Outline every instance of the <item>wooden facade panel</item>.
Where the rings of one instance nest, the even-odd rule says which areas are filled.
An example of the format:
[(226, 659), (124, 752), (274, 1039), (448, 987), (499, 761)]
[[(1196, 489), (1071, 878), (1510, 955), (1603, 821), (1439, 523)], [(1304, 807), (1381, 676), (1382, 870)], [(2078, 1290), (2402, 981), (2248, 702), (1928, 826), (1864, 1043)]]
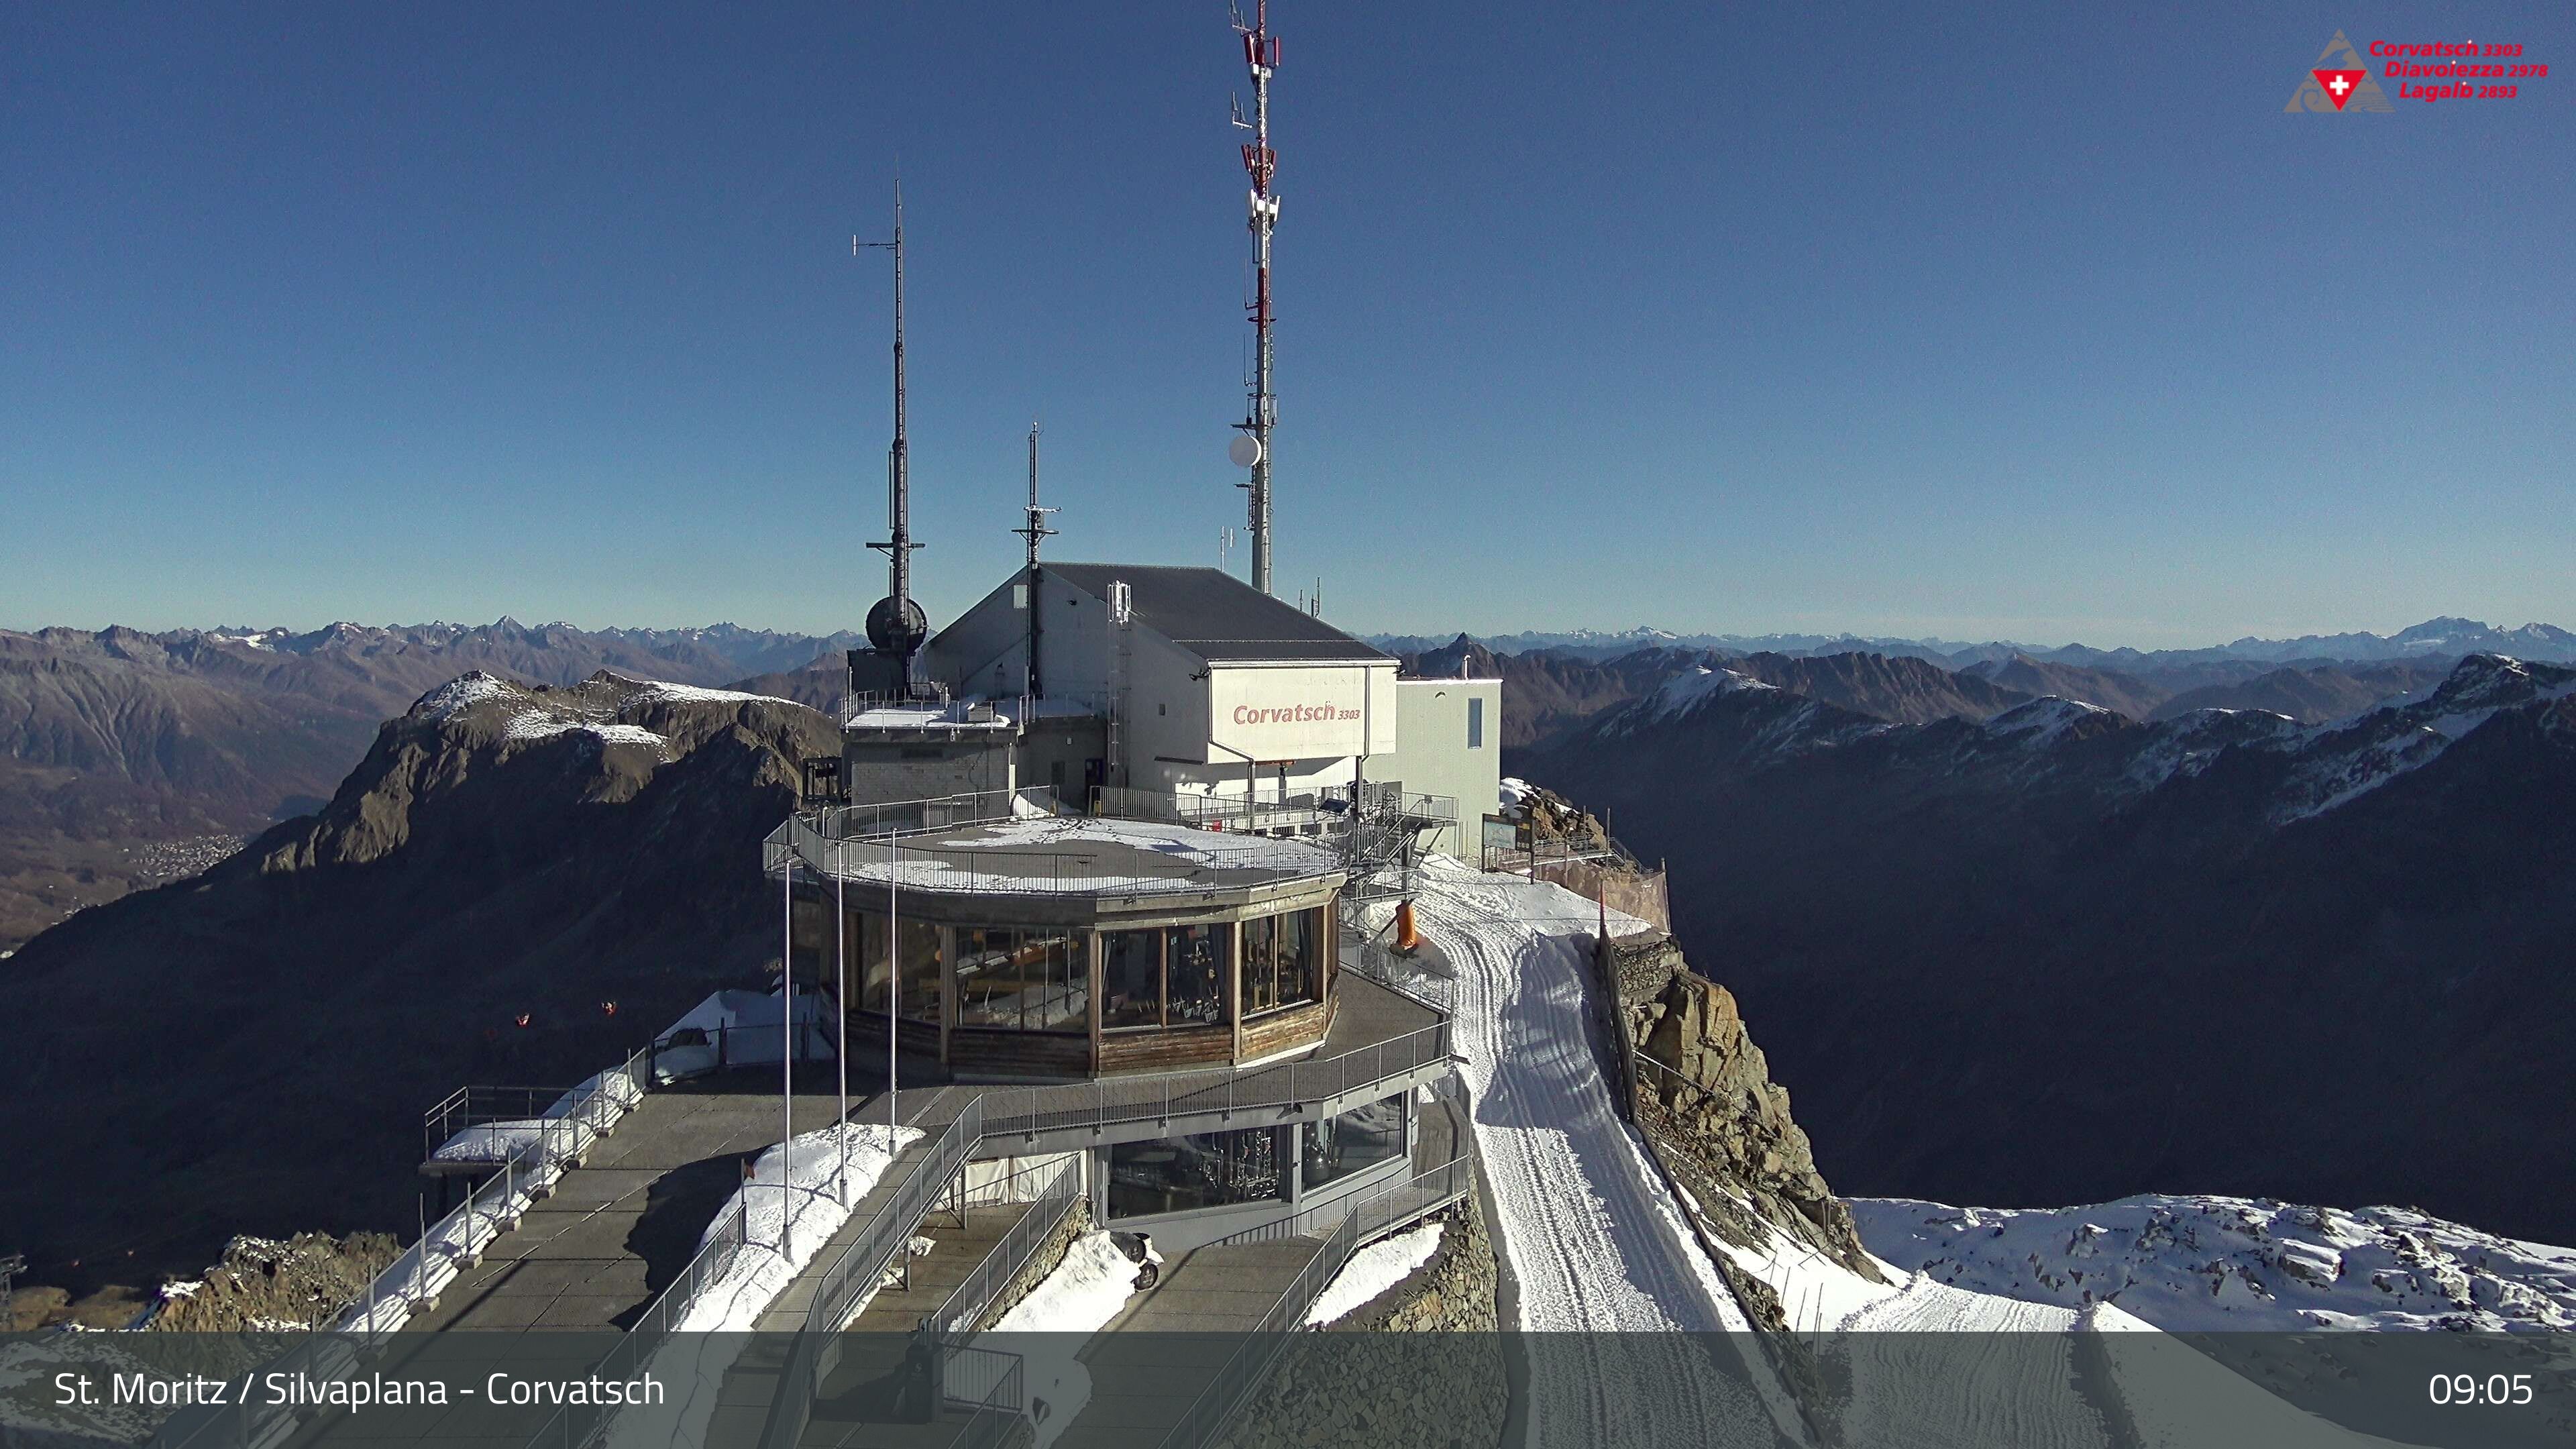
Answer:
[(1225, 1064), (1231, 1060), (1234, 1030), (1230, 1025), (1207, 1025), (1176, 1028), (1105, 1032), (1101, 1040), (1101, 1070), (1103, 1074), (1163, 1070)]
[(1329, 1027), (1330, 1012), (1324, 1003), (1316, 1002), (1287, 1008), (1255, 1018), (1243, 1024), (1243, 1060), (1256, 1060), (1321, 1041)]
[(1090, 1073), (1090, 1044), (1087, 1034), (1026, 1032), (959, 1025), (951, 1029), (948, 1064), (951, 1072), (984, 1075), (1082, 1077)]
[[(888, 1018), (881, 1012), (855, 1009), (849, 1012), (850, 1032), (850, 1054), (854, 1062), (881, 1062)], [(939, 1050), (939, 1028), (936, 1023), (904, 1019), (897, 1026), (898, 1046), (901, 1054), (935, 1059)]]

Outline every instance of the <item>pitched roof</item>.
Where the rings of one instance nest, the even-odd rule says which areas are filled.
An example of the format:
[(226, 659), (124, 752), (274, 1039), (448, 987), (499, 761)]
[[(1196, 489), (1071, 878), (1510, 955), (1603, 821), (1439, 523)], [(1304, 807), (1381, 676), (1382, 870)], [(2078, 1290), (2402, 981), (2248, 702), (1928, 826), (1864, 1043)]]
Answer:
[(1219, 569), (1195, 567), (1049, 563), (1043, 570), (1105, 601), (1112, 580), (1127, 583), (1136, 620), (1205, 660), (1259, 662), (1319, 661), (1364, 662), (1386, 660), (1392, 657)]

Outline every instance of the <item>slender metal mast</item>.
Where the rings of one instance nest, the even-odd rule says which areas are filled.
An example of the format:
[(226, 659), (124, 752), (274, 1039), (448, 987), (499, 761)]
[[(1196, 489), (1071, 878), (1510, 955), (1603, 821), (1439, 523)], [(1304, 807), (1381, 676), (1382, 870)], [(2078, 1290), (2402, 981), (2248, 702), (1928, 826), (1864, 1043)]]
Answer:
[(1046, 524), (1046, 516), (1058, 510), (1039, 505), (1038, 463), (1040, 427), (1033, 421), (1028, 437), (1028, 497), (1025, 526), (1012, 531), (1026, 540), (1026, 584), (1029, 622), (1028, 631), (1027, 690), (1032, 699), (1043, 698), (1039, 651), (1041, 631), (1039, 597), (1041, 540), (1059, 532)]
[(910, 553), (920, 546), (911, 541), (908, 526), (909, 499), (906, 400), (902, 199), (899, 178), (895, 184), (893, 240), (885, 243), (865, 243), (853, 237), (854, 256), (865, 249), (891, 250), (893, 265), (893, 376), (894, 434), (889, 453), (890, 540), (869, 546), (889, 555), (889, 594), (869, 612), (867, 634), (875, 648), (898, 659), (898, 692), (906, 698), (912, 693), (911, 664), (928, 633), (926, 617), (911, 595)]
[(1249, 28), (1235, 18), (1254, 92), (1254, 113), (1250, 123), (1236, 117), (1236, 124), (1254, 132), (1253, 140), (1242, 147), (1243, 161), (1251, 179), (1248, 226), (1252, 236), (1256, 286), (1251, 317), (1256, 330), (1255, 367), (1246, 421), (1238, 426), (1253, 442), (1248, 500), (1252, 585), (1266, 594), (1272, 590), (1271, 489), (1271, 440), (1277, 412), (1272, 380), (1272, 327), (1270, 269), (1272, 233), (1278, 214), (1278, 199), (1271, 187), (1277, 159), (1268, 139), (1268, 87), (1278, 62), (1279, 42), (1266, 27), (1266, 0), (1255, 0), (1255, 19)]

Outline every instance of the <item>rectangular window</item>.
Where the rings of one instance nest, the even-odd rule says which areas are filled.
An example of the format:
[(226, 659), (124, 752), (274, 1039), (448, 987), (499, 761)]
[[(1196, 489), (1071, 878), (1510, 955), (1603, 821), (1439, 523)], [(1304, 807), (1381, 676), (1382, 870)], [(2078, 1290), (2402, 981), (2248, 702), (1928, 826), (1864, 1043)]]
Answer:
[(1228, 1132), (1188, 1135), (1156, 1141), (1114, 1144), (1110, 1150), (1109, 1206), (1112, 1218), (1134, 1217), (1284, 1198), (1286, 1190), (1287, 1127), (1262, 1127)]
[(1243, 922), (1243, 1012), (1248, 1015), (1321, 999), (1324, 912), (1319, 908)]
[[(936, 1023), (940, 1018), (940, 970), (938, 928), (929, 922), (904, 918), (900, 926), (901, 947), (894, 964), (899, 971), (901, 1016), (910, 1019)], [(857, 944), (863, 968), (860, 1008), (875, 1012), (886, 1011), (889, 976), (886, 917), (881, 913), (862, 914)]]
[(1406, 1148), (1405, 1098), (1399, 1094), (1325, 1120), (1307, 1124), (1301, 1164), (1302, 1184), (1307, 1188), (1320, 1186), (1404, 1155)]
[(1280, 917), (1263, 917), (1242, 922), (1242, 978), (1243, 1010), (1247, 1016), (1273, 1009), (1281, 1004), (1279, 992)]
[(1202, 925), (1167, 928), (1166, 946), (1166, 1026), (1213, 1024), (1224, 1021), (1224, 988), (1228, 971), (1227, 948), (1232, 932), (1220, 927)]
[(959, 997), (959, 1024), (1030, 1031), (1087, 1030), (1087, 971), (1076, 972), (1075, 938), (1061, 931), (999, 927), (965, 927), (956, 931), (957, 957), (955, 976)]
[(1104, 1029), (1160, 1026), (1161, 1020), (1163, 930), (1151, 929), (1102, 933), (1103, 979), (1102, 1021)]
[(1479, 749), (1484, 747), (1484, 700), (1480, 697), (1470, 697), (1467, 702), (1467, 749)]

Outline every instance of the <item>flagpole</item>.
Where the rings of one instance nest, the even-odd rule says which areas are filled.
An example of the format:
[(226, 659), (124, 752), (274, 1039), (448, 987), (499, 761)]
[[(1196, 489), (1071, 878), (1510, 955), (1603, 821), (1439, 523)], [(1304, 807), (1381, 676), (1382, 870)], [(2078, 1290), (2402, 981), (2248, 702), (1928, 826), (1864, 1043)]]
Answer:
[(893, 838), (888, 836), (889, 923), (888, 928), (889, 982), (887, 1055), (888, 1073), (889, 1134), (886, 1147), (890, 1163), (895, 1151), (898, 1111), (897, 1016), (899, 1005), (899, 917), (898, 854)]
[(780, 1250), (783, 1257), (791, 1254), (793, 1135), (792, 1102), (792, 933), (794, 841), (791, 817), (787, 850), (782, 865), (784, 935), (782, 939), (782, 1109), (783, 1119), (782, 1158), (782, 1218)]
[(847, 964), (846, 937), (848, 918), (846, 909), (843, 842), (835, 840), (835, 938), (837, 969), (835, 1001), (839, 1019), (836, 1058), (839, 1092), (835, 1134), (839, 1149), (838, 1172), (838, 1194), (840, 1205), (845, 1209), (849, 1207), (847, 1160), (849, 1103), (848, 1097), (847, 1034), (849, 1007), (847, 1000)]

